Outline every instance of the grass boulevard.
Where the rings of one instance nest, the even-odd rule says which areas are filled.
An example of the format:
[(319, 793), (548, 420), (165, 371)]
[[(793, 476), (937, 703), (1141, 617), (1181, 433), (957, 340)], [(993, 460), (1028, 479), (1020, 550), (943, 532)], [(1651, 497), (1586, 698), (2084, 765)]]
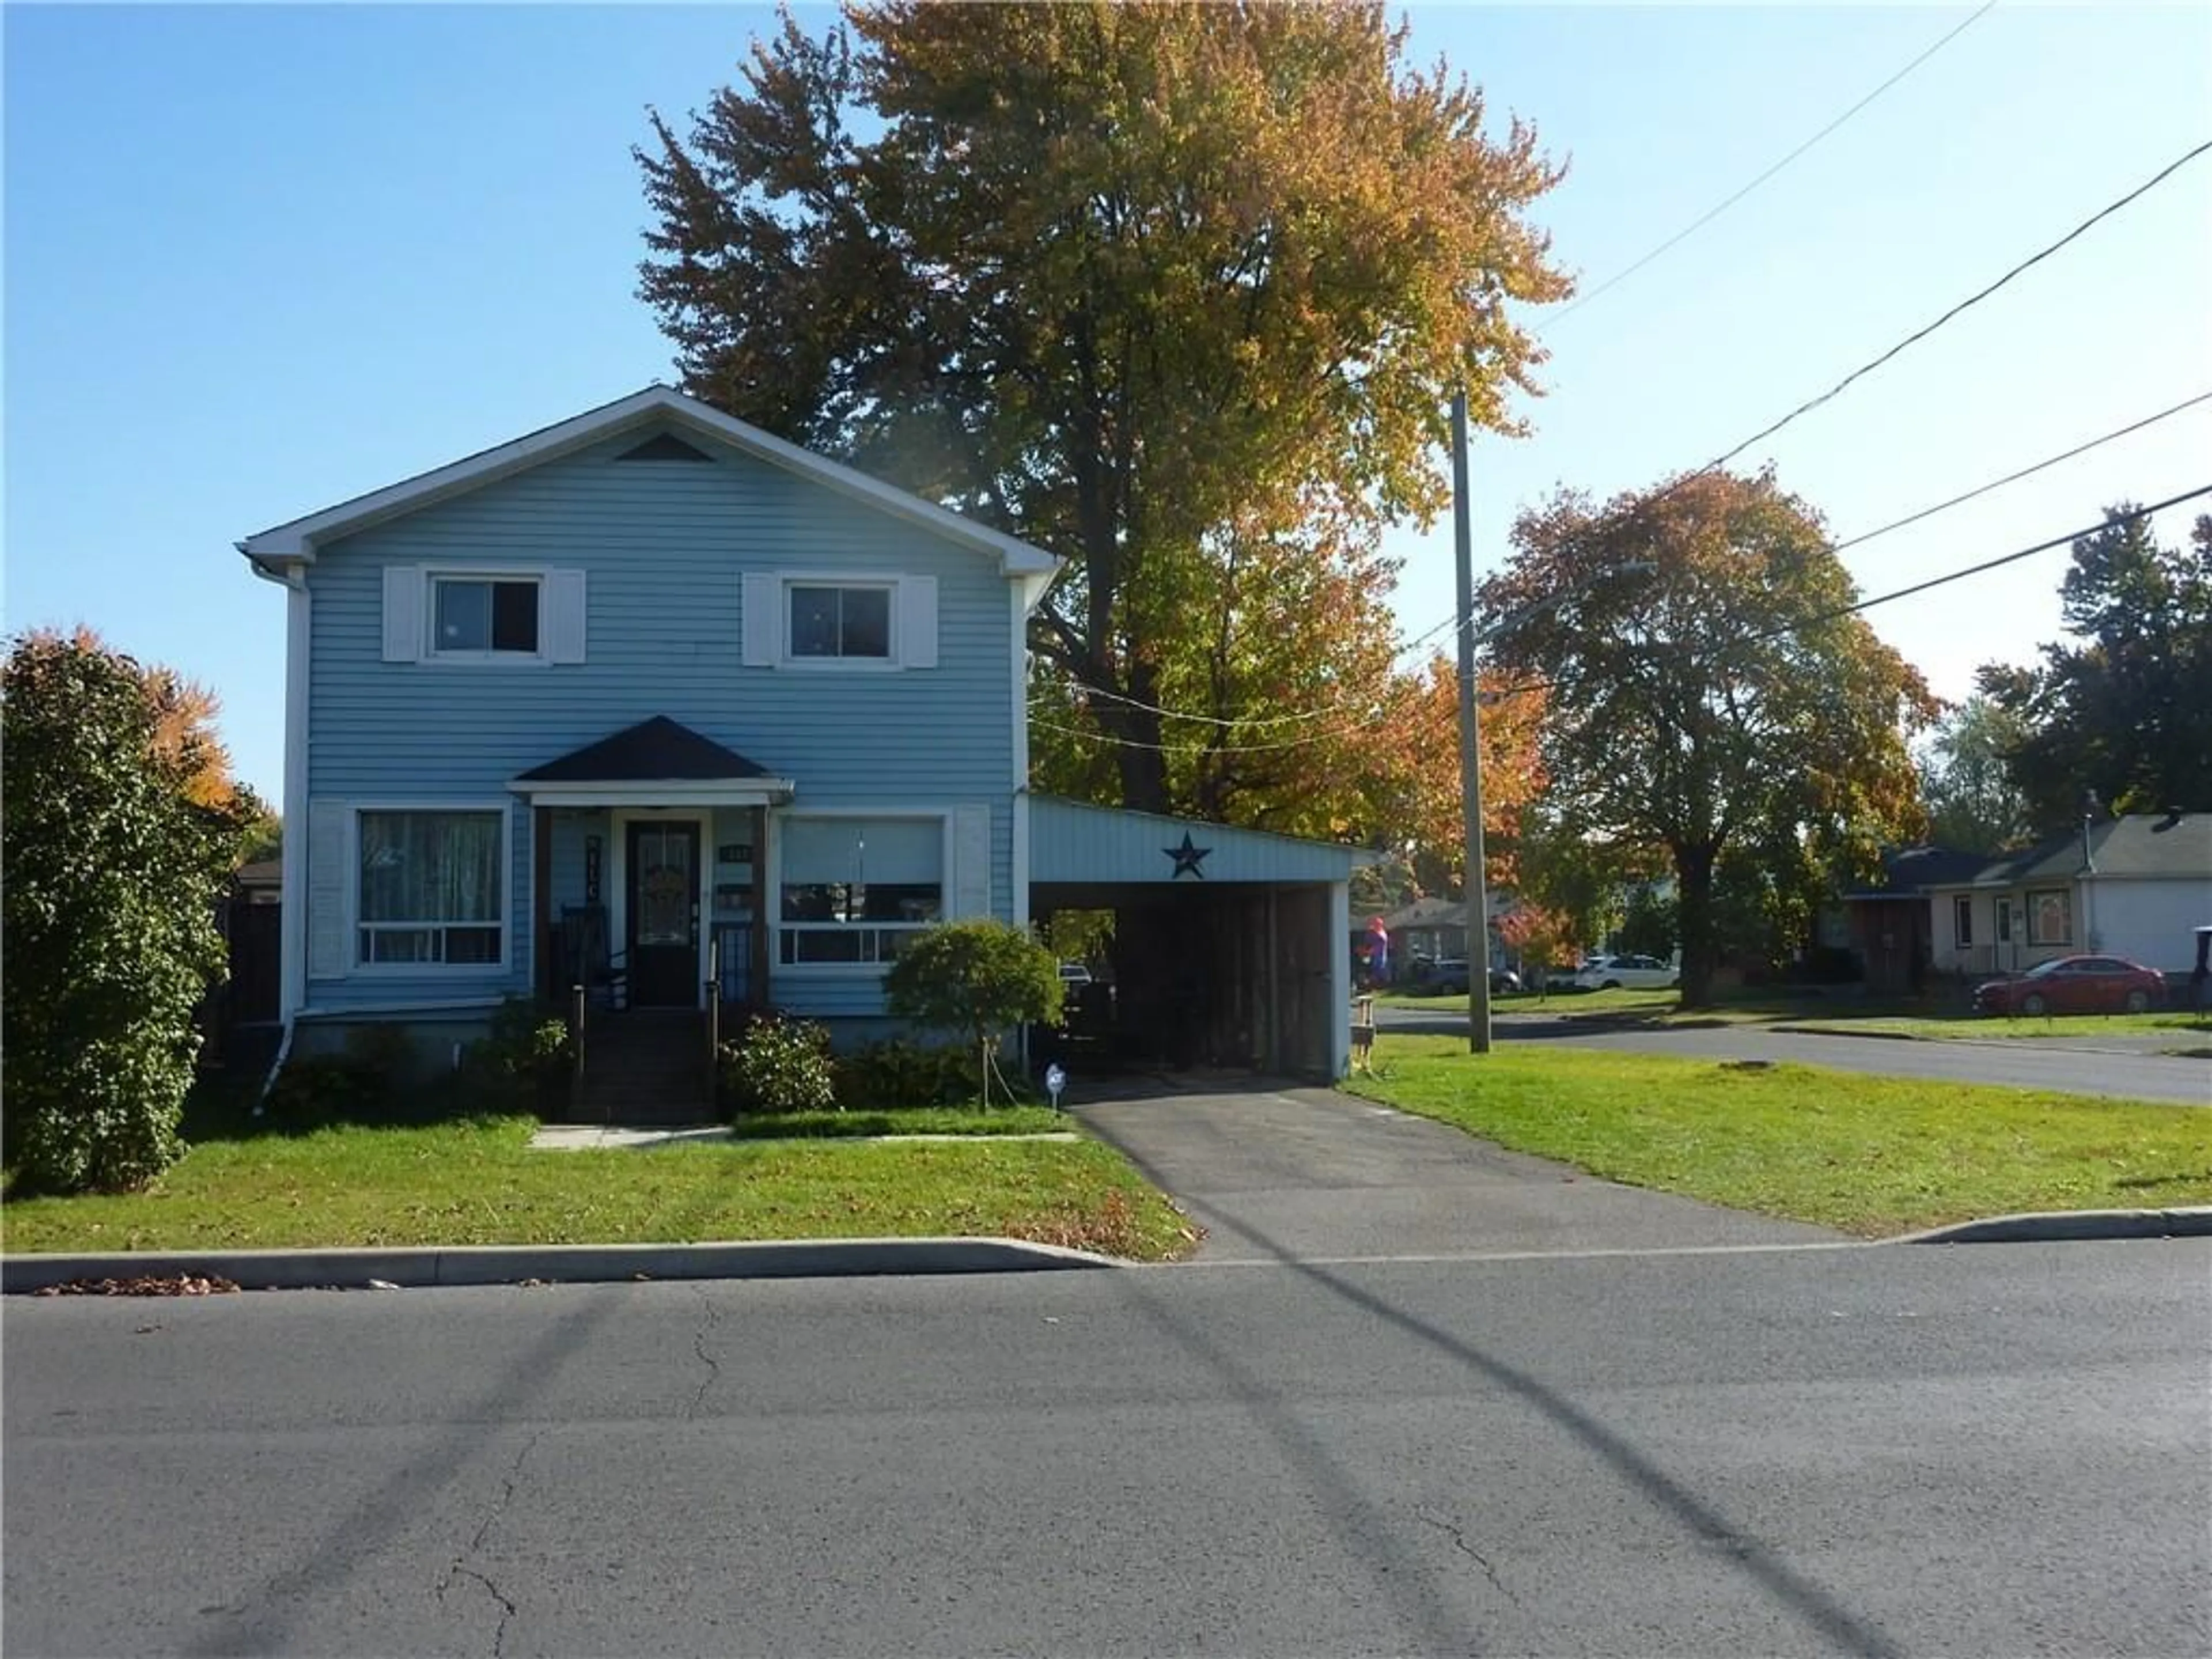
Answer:
[[(1015, 1139), (1075, 1123), (1044, 1107), (901, 1109), (743, 1119), (735, 1139), (640, 1149), (532, 1151), (529, 1115), (471, 1116), (428, 1126), (325, 1127), (308, 1133), (257, 1132), (230, 1100), (209, 1104), (185, 1158), (139, 1194), (13, 1200), (0, 1207), (0, 1235), (9, 1252), (125, 1251), (989, 1236), (1061, 1244), (1144, 1262), (1173, 1260), (1195, 1248), (1200, 1230), (1101, 1142)], [(2212, 1126), (2197, 1109), (1998, 1087), (1874, 1078), (1812, 1067), (1516, 1048), (1475, 1059), (1456, 1038), (1385, 1034), (1372, 1075), (1352, 1079), (1349, 1091), (1610, 1180), (1877, 1237), (1984, 1215), (2039, 1209), (2166, 1207), (2212, 1202)], [(957, 1138), (928, 1143), (872, 1139), (915, 1133)]]

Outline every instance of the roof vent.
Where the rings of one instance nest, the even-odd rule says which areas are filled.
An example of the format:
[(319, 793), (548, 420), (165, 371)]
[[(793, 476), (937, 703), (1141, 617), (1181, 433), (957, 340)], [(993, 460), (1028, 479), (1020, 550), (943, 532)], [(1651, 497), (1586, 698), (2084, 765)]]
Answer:
[(662, 461), (709, 462), (712, 458), (683, 440), (667, 433), (661, 433), (616, 457), (618, 461)]

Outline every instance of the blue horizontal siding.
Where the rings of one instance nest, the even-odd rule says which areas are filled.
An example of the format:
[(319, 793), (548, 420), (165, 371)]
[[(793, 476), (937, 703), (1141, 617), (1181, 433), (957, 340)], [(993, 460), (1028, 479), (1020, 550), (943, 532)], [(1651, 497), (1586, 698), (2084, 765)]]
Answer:
[[(991, 804), (994, 910), (1010, 915), (1014, 695), (1009, 585), (992, 560), (751, 458), (727, 453), (711, 463), (617, 461), (646, 434), (636, 433), (324, 546), (307, 577), (312, 597), (309, 796), (365, 801), (495, 798), (517, 775), (657, 714), (678, 720), (796, 783), (798, 807)], [(579, 568), (586, 572), (586, 652), (583, 664), (511, 668), (381, 661), (383, 569), (392, 563), (462, 569), (520, 566)], [(779, 671), (742, 665), (741, 615), (744, 574), (786, 569), (935, 576), (939, 598), (939, 667), (893, 672)], [(316, 981), (310, 1001), (329, 1009), (525, 991), (531, 983), (529, 812), (517, 802), (510, 968), (498, 974)], [(872, 980), (793, 981), (790, 1005), (823, 1014), (878, 1012), (880, 994)], [(583, 829), (556, 825), (555, 905), (581, 902)]]

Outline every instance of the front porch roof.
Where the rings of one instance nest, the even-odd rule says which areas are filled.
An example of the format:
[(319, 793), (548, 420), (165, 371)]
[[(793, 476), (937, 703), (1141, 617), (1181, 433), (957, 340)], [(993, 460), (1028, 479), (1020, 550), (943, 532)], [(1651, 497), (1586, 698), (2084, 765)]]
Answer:
[(689, 804), (765, 805), (787, 801), (795, 791), (792, 781), (775, 776), (756, 763), (665, 715), (657, 715), (520, 775), (509, 787), (539, 805), (667, 805)]

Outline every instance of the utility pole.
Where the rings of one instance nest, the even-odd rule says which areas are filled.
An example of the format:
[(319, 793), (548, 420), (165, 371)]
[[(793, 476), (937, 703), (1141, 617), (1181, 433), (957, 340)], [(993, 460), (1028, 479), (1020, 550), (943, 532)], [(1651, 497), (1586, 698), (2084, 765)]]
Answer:
[(1473, 1054), (1487, 1054), (1492, 1048), (1490, 965), (1476, 688), (1475, 650), (1466, 395), (1463, 386), (1455, 392), (1451, 413), (1453, 453), (1455, 544), (1459, 613), (1458, 643), (1459, 732), (1464, 833), (1464, 894), (1468, 969), (1469, 1048)]

